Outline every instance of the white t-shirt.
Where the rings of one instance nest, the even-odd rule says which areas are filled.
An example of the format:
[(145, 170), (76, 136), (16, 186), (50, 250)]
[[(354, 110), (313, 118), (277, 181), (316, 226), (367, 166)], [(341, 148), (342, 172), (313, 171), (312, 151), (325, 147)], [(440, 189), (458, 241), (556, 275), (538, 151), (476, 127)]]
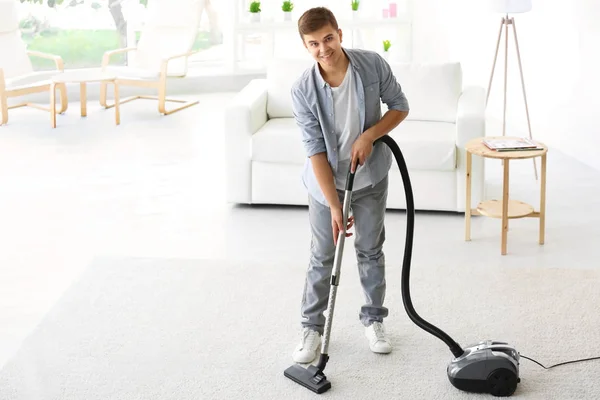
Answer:
[[(355, 83), (352, 69), (349, 65), (342, 83), (337, 87), (331, 87), (333, 95), (334, 107), (334, 121), (335, 131), (338, 141), (338, 168), (335, 178), (336, 188), (344, 191), (351, 160), (351, 150), (354, 143), (361, 133), (357, 94), (354, 89)], [(371, 185), (371, 180), (364, 165), (362, 166), (358, 165), (355, 174), (352, 191), (355, 191)]]

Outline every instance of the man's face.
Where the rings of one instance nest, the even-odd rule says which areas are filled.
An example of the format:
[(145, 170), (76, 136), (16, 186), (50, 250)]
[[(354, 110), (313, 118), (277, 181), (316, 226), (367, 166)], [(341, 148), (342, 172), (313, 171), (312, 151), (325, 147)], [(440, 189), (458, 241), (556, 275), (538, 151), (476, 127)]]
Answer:
[(342, 41), (342, 33), (340, 29), (336, 30), (329, 24), (317, 31), (304, 35), (304, 45), (315, 60), (321, 64), (331, 67), (335, 65), (342, 55), (341, 43)]

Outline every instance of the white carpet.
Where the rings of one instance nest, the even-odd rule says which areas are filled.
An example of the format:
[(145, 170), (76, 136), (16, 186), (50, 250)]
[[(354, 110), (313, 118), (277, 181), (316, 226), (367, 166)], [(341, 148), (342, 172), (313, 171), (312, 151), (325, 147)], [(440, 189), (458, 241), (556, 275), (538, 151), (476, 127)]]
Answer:
[[(98, 259), (66, 293), (36, 329), (27, 337), (19, 351), (0, 373), (0, 400), (111, 399), (313, 399), (318, 396), (282, 376), (284, 369), (292, 364), (291, 353), (298, 340), (298, 311), (306, 263), (305, 259), (288, 265), (258, 264), (209, 260), (154, 259)], [(420, 265), (416, 256), (413, 269), (413, 301), (418, 312), (463, 345), (489, 338), (508, 341), (522, 353), (548, 365), (573, 359), (600, 356), (599, 332), (600, 273), (592, 270), (495, 267), (466, 268), (446, 260), (437, 265)], [(320, 397), (334, 399), (477, 399), (491, 396), (462, 393), (448, 383), (445, 369), (452, 354), (442, 342), (412, 324), (404, 312), (400, 295), (400, 266), (389, 267), (387, 304), (392, 312), (386, 324), (396, 349), (389, 356), (370, 353), (357, 314), (363, 299), (354, 265), (348, 261), (343, 267), (330, 348), (330, 359), (326, 372), (333, 388)], [(557, 367), (547, 371), (525, 359), (521, 365), (521, 381), (513, 399), (600, 399), (600, 360)]]

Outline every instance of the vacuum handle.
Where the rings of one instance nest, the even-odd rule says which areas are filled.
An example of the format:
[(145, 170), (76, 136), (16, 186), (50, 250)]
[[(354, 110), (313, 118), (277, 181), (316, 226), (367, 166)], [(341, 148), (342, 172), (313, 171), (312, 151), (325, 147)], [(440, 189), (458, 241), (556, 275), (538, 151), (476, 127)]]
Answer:
[[(356, 161), (356, 167), (355, 172), (352, 172), (352, 160), (349, 168), (347, 177), (345, 190), (348, 191), (352, 191), (354, 178), (356, 170), (361, 166), (358, 159)], [(378, 141), (374, 142), (377, 143), (377, 142)], [(363, 161), (366, 162), (366, 160)]]
[(354, 173), (349, 171), (346, 183), (346, 188), (342, 208), (342, 228), (339, 232), (334, 257), (334, 263), (331, 276), (330, 287), (330, 291), (327, 308), (327, 316), (322, 337), (321, 356), (317, 367), (321, 373), (324, 369), (328, 359), (328, 352), (329, 342), (335, 306), (335, 302), (338, 286), (340, 281), (341, 265), (346, 235), (346, 227), (348, 222), (351, 202)]
[(346, 181), (346, 185), (345, 190), (348, 191), (352, 191), (354, 178), (355, 174), (356, 173), (352, 172), (352, 166), (350, 166), (350, 169), (349, 169)]

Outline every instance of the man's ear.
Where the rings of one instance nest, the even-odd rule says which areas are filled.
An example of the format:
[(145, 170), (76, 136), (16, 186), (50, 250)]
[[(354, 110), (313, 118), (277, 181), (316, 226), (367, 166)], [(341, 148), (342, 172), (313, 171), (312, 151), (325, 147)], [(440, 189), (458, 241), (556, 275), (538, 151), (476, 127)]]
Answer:
[(339, 29), (338, 30), (339, 40), (341, 44), (342, 41), (342, 31), (343, 30)]

